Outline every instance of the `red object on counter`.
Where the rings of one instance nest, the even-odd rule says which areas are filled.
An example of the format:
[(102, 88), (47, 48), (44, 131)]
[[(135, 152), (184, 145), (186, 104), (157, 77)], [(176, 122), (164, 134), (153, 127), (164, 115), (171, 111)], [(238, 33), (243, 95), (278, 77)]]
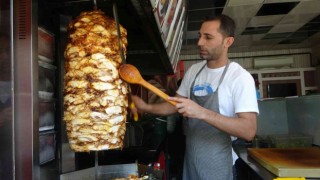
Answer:
[(180, 78), (182, 79), (184, 76), (184, 63), (181, 59), (178, 64), (178, 65), (180, 72)]
[(163, 151), (162, 151), (159, 156), (157, 162), (155, 162), (153, 168), (156, 170), (163, 170), (164, 172), (163, 180), (166, 180), (166, 168), (165, 159), (165, 155)]

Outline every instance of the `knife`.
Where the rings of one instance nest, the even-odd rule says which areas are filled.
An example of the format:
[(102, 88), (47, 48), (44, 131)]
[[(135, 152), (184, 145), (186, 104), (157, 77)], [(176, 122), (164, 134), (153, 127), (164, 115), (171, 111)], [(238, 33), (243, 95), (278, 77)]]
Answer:
[[(117, 5), (115, 1), (113, 4), (113, 13), (116, 24), (117, 33), (118, 43), (120, 54), (120, 56), (122, 60), (122, 64), (125, 64), (126, 62), (126, 61), (122, 44), (121, 39), (121, 34), (119, 21)], [(131, 97), (131, 88), (129, 84), (128, 85), (129, 99), (130, 105), (129, 103), (129, 108), (131, 109), (133, 113), (133, 117), (134, 121), (138, 121), (139, 117), (137, 112), (132, 110), (136, 109), (135, 108), (135, 105), (132, 100)]]

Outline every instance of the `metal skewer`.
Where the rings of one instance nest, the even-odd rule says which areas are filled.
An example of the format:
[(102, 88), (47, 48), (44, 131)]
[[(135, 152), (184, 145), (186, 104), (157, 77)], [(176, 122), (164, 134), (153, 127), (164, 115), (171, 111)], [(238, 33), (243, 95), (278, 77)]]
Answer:
[(125, 58), (122, 44), (121, 39), (120, 23), (119, 20), (117, 6), (115, 1), (113, 4), (113, 13), (116, 24), (117, 33), (118, 37), (118, 44), (120, 52), (120, 55), (122, 59), (122, 63), (126, 63), (126, 59)]
[[(126, 59), (125, 57), (123, 48), (121, 38), (120, 23), (119, 21), (118, 10), (116, 2), (114, 2), (113, 5), (113, 11), (114, 19), (116, 23), (116, 27), (117, 33), (118, 43), (120, 55), (122, 60), (122, 64), (124, 64), (126, 63)], [(135, 107), (135, 104), (132, 102), (131, 97), (131, 87), (128, 83), (129, 99), (130, 105), (128, 106), (132, 109), (136, 108)], [(138, 113), (134, 113), (133, 116), (134, 121), (138, 121)]]
[(96, 10), (97, 10), (97, 1), (95, 0), (93, 0), (93, 9)]
[(98, 180), (99, 179), (98, 174), (99, 176), (99, 172), (98, 167), (99, 169), (98, 160), (98, 151), (95, 151), (95, 180)]

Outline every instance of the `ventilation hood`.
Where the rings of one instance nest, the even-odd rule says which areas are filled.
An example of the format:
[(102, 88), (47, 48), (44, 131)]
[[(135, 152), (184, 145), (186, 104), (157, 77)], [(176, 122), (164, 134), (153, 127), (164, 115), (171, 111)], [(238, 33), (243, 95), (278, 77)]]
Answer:
[[(154, 17), (150, 1), (146, 0), (96, 0), (98, 9), (102, 10), (108, 16), (113, 17), (113, 2), (117, 3), (119, 20), (121, 25), (127, 29), (128, 34), (127, 38), (128, 40), (127, 55), (126, 62), (135, 65), (139, 70), (142, 75), (169, 74), (173, 74), (173, 69), (167, 52), (161, 37), (161, 35)], [(46, 7), (38, 10), (43, 14), (47, 14), (45, 16), (39, 17), (39, 26), (44, 26), (54, 32), (60, 31), (63, 37), (63, 31), (66, 32), (66, 27), (69, 22), (83, 11), (93, 10), (93, 0), (79, 0), (75, 1), (67, 0), (39, 0), (39, 3), (43, 3), (40, 7)], [(60, 42), (61, 47), (65, 45)]]

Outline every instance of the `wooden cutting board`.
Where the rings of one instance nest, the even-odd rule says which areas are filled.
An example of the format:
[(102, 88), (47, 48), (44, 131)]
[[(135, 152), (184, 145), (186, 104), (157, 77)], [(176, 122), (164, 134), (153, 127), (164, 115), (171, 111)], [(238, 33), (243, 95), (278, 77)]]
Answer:
[(320, 178), (320, 148), (287, 148), (283, 149), (277, 148), (248, 148), (248, 152), (249, 156), (255, 160), (265, 168), (272, 172), (274, 174), (279, 177), (307, 177)]

